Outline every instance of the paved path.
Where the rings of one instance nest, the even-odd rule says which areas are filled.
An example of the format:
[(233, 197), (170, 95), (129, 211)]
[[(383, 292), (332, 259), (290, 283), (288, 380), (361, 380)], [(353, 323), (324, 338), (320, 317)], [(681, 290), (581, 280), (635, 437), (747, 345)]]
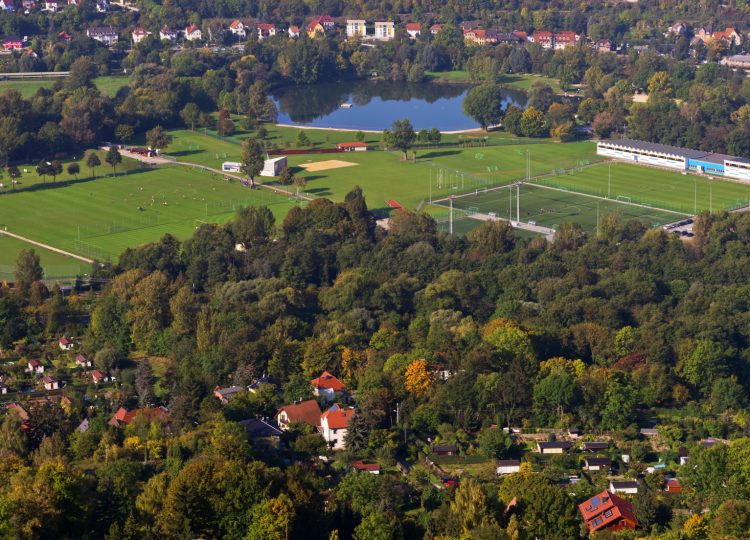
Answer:
[[(510, 221), (510, 224), (515, 228), (522, 229), (544, 235), (548, 241), (553, 241), (555, 232), (554, 229), (537, 225), (533, 225), (522, 222)], [(470, 218), (482, 221), (508, 221), (498, 217), (492, 217), (487, 214), (477, 213), (466, 216)]]
[(0, 233), (5, 235), (30, 244), (76, 259), (90, 264), (95, 262), (94, 260), (57, 248), (22, 236), (9, 232), (10, 231), (0, 229)]

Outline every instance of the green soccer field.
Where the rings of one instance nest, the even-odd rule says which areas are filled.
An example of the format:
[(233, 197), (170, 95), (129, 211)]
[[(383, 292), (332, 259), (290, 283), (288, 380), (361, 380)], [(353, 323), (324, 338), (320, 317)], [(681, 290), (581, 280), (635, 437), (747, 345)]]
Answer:
[[(454, 215), (466, 213), (494, 214), (499, 218), (517, 221), (520, 208), (520, 221), (555, 229), (564, 223), (573, 222), (579, 223), (588, 232), (596, 232), (598, 219), (607, 214), (618, 213), (623, 221), (638, 219), (651, 226), (658, 226), (685, 218), (685, 214), (654, 208), (648, 208), (611, 200), (604, 200), (591, 196), (552, 188), (523, 183), (520, 187), (520, 201), (517, 200), (518, 192), (513, 186), (482, 191), (475, 194), (456, 196), (453, 201)], [(449, 203), (444, 200), (437, 203), (444, 214)]]
[[(244, 205), (268, 205), (280, 221), (293, 205), (286, 197), (276, 195), (269, 190), (251, 190), (235, 181), (228, 183), (220, 176), (186, 167), (172, 166), (157, 169), (143, 170), (115, 177), (107, 177), (33, 190), (19, 191), (0, 196), (0, 225), (15, 233), (62, 249), (93, 258), (115, 258), (126, 248), (157, 240), (167, 232), (182, 238), (188, 238), (201, 222), (224, 222), (233, 216), (237, 207)], [(15, 253), (0, 253), (0, 265), (12, 265), (15, 261)]]
[(692, 214), (709, 209), (715, 211), (731, 209), (747, 203), (750, 196), (750, 185), (719, 179), (710, 180), (709, 177), (690, 174), (686, 175), (666, 170), (622, 163), (611, 163), (588, 167), (562, 174), (535, 179), (535, 183), (566, 188), (572, 190), (613, 199), (622, 198), (630, 201)]
[(44, 249), (37, 247), (4, 235), (0, 234), (0, 282), (6, 280), (10, 281), (14, 279), (15, 262), (20, 252), (25, 249), (33, 249), (39, 256), (45, 272), (45, 277), (49, 279), (66, 278), (72, 278), (83, 273), (91, 273), (90, 265), (81, 261)]

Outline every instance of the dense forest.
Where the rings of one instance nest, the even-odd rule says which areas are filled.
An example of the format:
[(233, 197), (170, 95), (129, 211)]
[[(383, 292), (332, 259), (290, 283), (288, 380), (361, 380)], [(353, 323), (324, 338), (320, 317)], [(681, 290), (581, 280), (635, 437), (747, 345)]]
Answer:
[[(680, 481), (691, 490), (678, 499), (660, 495), (661, 473), (647, 474), (634, 503), (642, 531), (618, 533), (620, 538), (746, 538), (750, 528), (750, 488), (747, 401), (750, 214), (699, 215), (691, 242), (613, 215), (603, 219), (597, 236), (588, 237), (577, 225), (562, 225), (552, 243), (541, 238), (519, 240), (505, 223), (489, 222), (465, 238), (438, 233), (430, 216), (401, 211), (391, 218), (388, 232), (376, 226), (359, 189), (353, 190), (341, 204), (321, 199), (295, 209), (278, 225), (266, 208), (244, 208), (227, 226), (203, 225), (184, 243), (172, 237), (125, 252), (117, 264), (97, 268), (93, 278), (103, 287), (68, 295), (45, 288), (36, 256), (26, 251), (19, 259), (15, 287), (0, 290), (0, 349), (9, 366), (3, 381), (13, 387), (27, 358), (55, 359), (59, 336), (79, 336), (79, 353), (92, 358), (97, 369), (117, 375), (117, 384), (107, 389), (67, 385), (64, 400), (22, 402), (27, 418), (9, 411), (0, 425), (0, 536), (4, 538), (546, 538), (577, 538), (584, 530), (574, 506), (604, 488), (605, 477), (591, 474), (573, 486), (556, 486), (576, 466), (575, 457), (564, 455), (540, 463), (500, 426), (579, 428), (611, 437), (619, 452), (630, 455), (629, 471), (642, 472), (658, 450), (639, 435), (638, 426), (658, 424), (660, 461), (675, 463), (678, 448), (690, 448), (690, 466), (679, 470)], [(280, 405), (313, 397), (309, 380), (324, 370), (337, 375), (350, 391), (357, 412), (333, 464), (317, 459), (330, 453), (319, 434), (300, 424), (283, 433), (280, 447), (271, 451), (249, 439), (237, 420), (271, 417)], [(453, 443), (464, 456), (524, 457), (522, 472), (498, 481), (494, 474), (462, 478), (460, 485), (440, 489), (423, 468), (426, 440)], [(262, 376), (276, 382), (221, 405), (211, 392), (217, 386), (250, 384)], [(389, 467), (398, 462), (414, 464), (402, 474), (346, 473), (346, 463), (365, 458)], [(121, 405), (127, 409), (165, 406), (169, 416), (143, 413), (123, 428), (108, 421)], [(730, 441), (710, 448), (697, 443), (708, 436)]]

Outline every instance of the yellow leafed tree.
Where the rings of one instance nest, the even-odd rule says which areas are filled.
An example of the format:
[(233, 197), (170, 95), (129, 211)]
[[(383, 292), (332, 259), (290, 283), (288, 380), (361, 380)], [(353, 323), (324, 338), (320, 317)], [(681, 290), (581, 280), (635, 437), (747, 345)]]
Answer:
[(408, 365), (404, 374), (404, 384), (407, 391), (419, 396), (423, 395), (428, 391), (432, 384), (432, 377), (427, 368), (427, 364), (425, 359), (416, 359)]

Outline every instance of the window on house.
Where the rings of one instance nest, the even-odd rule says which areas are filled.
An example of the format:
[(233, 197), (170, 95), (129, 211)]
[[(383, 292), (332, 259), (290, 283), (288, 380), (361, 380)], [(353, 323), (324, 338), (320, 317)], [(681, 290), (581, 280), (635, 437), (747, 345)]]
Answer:
[(612, 510), (608, 510), (604, 513), (604, 517), (607, 518), (608, 518), (612, 517), (613, 513)]

